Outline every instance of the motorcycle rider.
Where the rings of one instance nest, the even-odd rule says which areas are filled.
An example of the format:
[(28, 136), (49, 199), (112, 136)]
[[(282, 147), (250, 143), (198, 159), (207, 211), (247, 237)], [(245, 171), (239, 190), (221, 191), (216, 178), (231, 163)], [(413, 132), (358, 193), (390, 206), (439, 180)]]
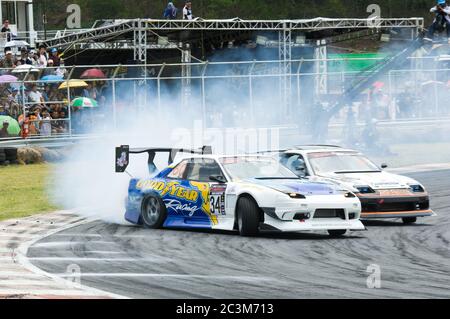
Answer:
[(435, 14), (435, 18), (432, 25), (429, 28), (426, 40), (432, 40), (436, 31), (442, 32), (446, 27), (447, 37), (450, 44), (450, 6), (447, 7), (446, 0), (437, 0), (437, 5), (431, 8), (430, 12)]

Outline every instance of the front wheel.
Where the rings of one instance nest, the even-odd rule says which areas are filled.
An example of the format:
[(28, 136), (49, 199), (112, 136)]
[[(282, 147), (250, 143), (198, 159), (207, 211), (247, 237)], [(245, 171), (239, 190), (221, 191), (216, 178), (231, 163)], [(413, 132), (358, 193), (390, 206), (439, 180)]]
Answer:
[(142, 212), (141, 212), (143, 224), (145, 228), (154, 229), (158, 229), (162, 227), (166, 218), (167, 214), (166, 208), (164, 203), (161, 198), (155, 195), (148, 195), (144, 200), (142, 206)]
[(252, 199), (245, 197), (240, 198), (237, 204), (237, 210), (238, 228), (240, 235), (245, 236), (256, 236), (259, 232), (259, 224), (260, 220), (259, 215), (259, 209), (256, 203)]
[(328, 230), (329, 235), (332, 237), (336, 238), (344, 236), (347, 232), (347, 230)]
[(417, 217), (404, 217), (406, 218), (402, 218), (403, 223), (407, 225), (413, 224), (417, 222)]

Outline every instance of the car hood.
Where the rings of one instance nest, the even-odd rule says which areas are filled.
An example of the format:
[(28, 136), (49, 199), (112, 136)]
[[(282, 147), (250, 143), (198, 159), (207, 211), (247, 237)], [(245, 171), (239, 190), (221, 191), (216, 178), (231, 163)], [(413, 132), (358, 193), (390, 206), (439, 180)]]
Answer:
[(259, 185), (285, 193), (298, 193), (304, 195), (333, 195), (342, 193), (341, 188), (335, 185), (329, 183), (323, 182), (312, 182), (300, 180), (282, 179), (266, 179), (262, 180), (258, 179), (248, 179), (247, 182)]
[(370, 186), (373, 190), (388, 189), (402, 189), (409, 188), (409, 184), (419, 183), (412, 179), (404, 176), (397, 175), (382, 171), (383, 172), (367, 173), (358, 173), (336, 174), (335, 173), (325, 174), (321, 176), (325, 178), (338, 183), (345, 187), (352, 188), (356, 186)]

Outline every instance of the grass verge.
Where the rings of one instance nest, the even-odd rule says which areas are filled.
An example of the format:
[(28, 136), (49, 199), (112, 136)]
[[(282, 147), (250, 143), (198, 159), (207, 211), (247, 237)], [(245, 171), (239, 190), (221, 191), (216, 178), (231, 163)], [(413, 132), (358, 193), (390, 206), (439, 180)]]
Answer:
[(0, 221), (9, 219), (25, 217), (40, 213), (53, 211), (58, 208), (50, 203), (47, 190), (48, 183), (52, 182), (49, 178), (53, 165), (49, 164), (36, 164), (25, 166), (20, 165), (4, 167), (0, 167)]

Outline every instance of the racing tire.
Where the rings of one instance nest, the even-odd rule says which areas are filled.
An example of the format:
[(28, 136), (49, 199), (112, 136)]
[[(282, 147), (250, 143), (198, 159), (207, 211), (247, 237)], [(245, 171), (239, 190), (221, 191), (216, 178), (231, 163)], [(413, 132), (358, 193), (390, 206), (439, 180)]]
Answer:
[(255, 202), (251, 198), (243, 197), (238, 200), (237, 206), (237, 219), (238, 229), (241, 236), (252, 237), (258, 235), (259, 231), (259, 225), (260, 221), (259, 212), (259, 208)]
[(328, 230), (328, 234), (329, 232), (330, 237), (337, 238), (344, 236), (347, 232), (347, 230)]
[(5, 148), (4, 150), (5, 156), (7, 161), (13, 162), (17, 161), (17, 148)]
[(3, 165), (5, 163), (6, 159), (6, 155), (4, 151), (4, 149), (0, 149), (0, 165)]
[(408, 225), (413, 224), (417, 222), (417, 217), (404, 217), (406, 218), (402, 218), (403, 223), (406, 225)]
[(167, 210), (165, 205), (163, 201), (159, 196), (153, 195), (149, 195), (144, 198), (141, 211), (142, 222), (144, 227), (148, 229), (158, 229), (162, 228), (167, 216)]

